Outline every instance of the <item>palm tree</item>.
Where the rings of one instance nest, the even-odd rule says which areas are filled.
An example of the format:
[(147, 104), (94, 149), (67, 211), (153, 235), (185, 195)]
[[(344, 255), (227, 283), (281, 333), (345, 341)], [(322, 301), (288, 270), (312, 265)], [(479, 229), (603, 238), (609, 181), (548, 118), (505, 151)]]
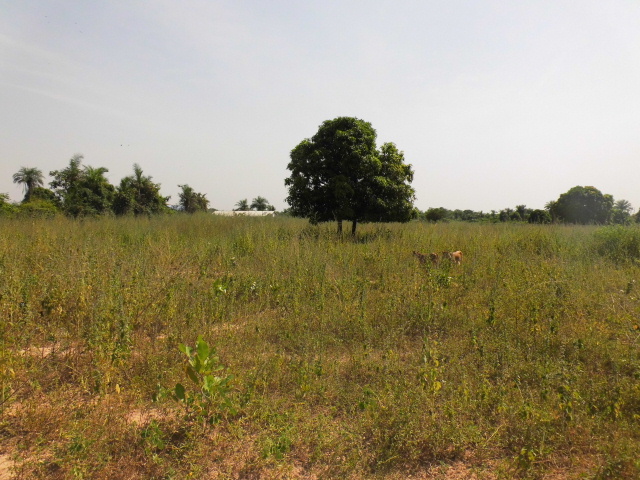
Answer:
[(630, 214), (633, 209), (631, 203), (625, 199), (621, 199), (621, 200), (616, 201), (614, 207), (615, 208), (627, 214)]
[(206, 211), (210, 202), (206, 198), (206, 194), (196, 192), (189, 185), (185, 184), (186, 185), (177, 185), (183, 190), (179, 193), (180, 203), (182, 210), (188, 213), (194, 213), (198, 211)]
[(261, 196), (258, 196), (252, 200), (250, 207), (251, 210), (263, 211), (274, 210), (274, 209), (269, 203), (267, 199)]
[(107, 213), (111, 211), (115, 188), (110, 183), (104, 174), (109, 170), (104, 167), (97, 167), (85, 166), (80, 177), (80, 179), (71, 197), (78, 215), (82, 216), (87, 215), (95, 215)]
[(35, 167), (30, 168), (28, 167), (21, 167), (19, 171), (13, 175), (13, 182), (17, 184), (23, 184), (25, 195), (23, 202), (27, 202), (30, 198), (34, 188), (44, 185), (44, 177), (41, 170)]
[(233, 210), (238, 211), (247, 211), (251, 208), (249, 208), (248, 200), (246, 199), (242, 199), (235, 204), (236, 208)]
[(631, 218), (631, 213), (633, 209), (631, 203), (626, 200), (622, 199), (617, 201), (616, 201), (612, 210), (612, 215), (611, 222), (618, 224), (626, 224), (630, 222)]
[(169, 198), (160, 196), (160, 185), (152, 182), (152, 177), (143, 175), (143, 169), (137, 164), (133, 164), (134, 174), (121, 179), (120, 185), (117, 190), (113, 205), (114, 211), (117, 215), (121, 215), (131, 213), (135, 215), (149, 215), (163, 212), (166, 208), (166, 204)]

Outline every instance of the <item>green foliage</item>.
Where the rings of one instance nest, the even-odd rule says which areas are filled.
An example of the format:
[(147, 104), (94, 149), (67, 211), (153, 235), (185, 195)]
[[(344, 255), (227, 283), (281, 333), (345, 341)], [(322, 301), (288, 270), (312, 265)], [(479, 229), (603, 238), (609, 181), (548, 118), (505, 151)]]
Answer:
[[(34, 187), (31, 192), (29, 201), (43, 201), (52, 204), (55, 208), (60, 209), (61, 205), (59, 199), (53, 191), (49, 189), (41, 187)], [(25, 203), (25, 201), (22, 202)]]
[(52, 218), (61, 212), (61, 206), (59, 200), (53, 191), (39, 186), (36, 186), (31, 188), (20, 205), (15, 208), (13, 213), (19, 217), (27, 217), (32, 218), (36, 217), (43, 218)]
[(410, 165), (404, 163), (404, 154), (391, 143), (385, 143), (379, 151), (376, 146), (376, 133), (370, 123), (353, 117), (340, 117), (324, 122), (312, 138), (304, 140), (291, 151), (288, 168), (292, 175), (284, 181), (288, 191), (287, 201), (291, 207), (291, 215), (308, 218), (312, 223), (338, 221), (338, 230), (341, 231), (343, 220), (352, 221), (352, 233), (355, 234), (357, 222), (376, 221), (392, 221), (405, 222), (416, 216), (413, 204), (415, 193), (410, 184), (413, 179), (413, 172)]
[(18, 208), (17, 215), (21, 217), (31, 217), (52, 218), (61, 212), (56, 201), (45, 200), (38, 198), (33, 194), (30, 201), (22, 203)]
[(252, 200), (250, 207), (251, 210), (260, 211), (274, 211), (276, 208), (270, 205), (267, 199), (261, 196), (258, 196)]
[[(451, 476), (450, 465), (459, 476), (514, 478), (639, 478), (640, 382), (638, 268), (635, 261), (606, 261), (595, 247), (601, 233), (611, 227), (465, 222), (362, 225), (355, 239), (336, 236), (330, 224), (311, 225), (300, 219), (279, 216), (265, 222), (239, 217), (168, 215), (145, 221), (133, 218), (101, 218), (95, 221), (0, 219), (0, 384), (3, 434), (8, 450), (15, 444), (15, 471), (25, 478), (121, 478), (205, 478), (209, 476), (272, 478), (295, 475), (323, 478), (390, 478)], [(462, 265), (419, 263), (411, 251), (439, 252), (462, 249)], [(169, 385), (163, 401), (150, 401), (158, 385)], [(191, 332), (202, 334), (194, 345), (176, 348)], [(636, 229), (619, 229), (620, 238)]]
[(418, 218), (431, 222), (448, 221), (481, 222), (488, 222), (507, 221), (511, 220), (510, 215), (514, 210), (508, 209), (501, 211), (499, 215), (494, 211), (487, 213), (480, 211), (474, 211), (469, 209), (463, 210), (457, 209), (453, 210), (449, 210), (443, 207), (439, 207), (437, 208), (430, 208), (424, 212), (418, 214)]
[(184, 185), (178, 185), (182, 190), (179, 194), (179, 203), (181, 210), (191, 214), (200, 211), (205, 211), (206, 213), (210, 201), (206, 199), (206, 194), (199, 193), (194, 191), (193, 188), (186, 184)]
[(593, 247), (598, 254), (616, 262), (636, 262), (640, 261), (640, 228), (636, 226), (632, 227), (618, 226), (610, 226), (600, 228), (593, 233)]
[(235, 204), (235, 211), (246, 211), (250, 210), (249, 204), (247, 199), (242, 199)]
[(53, 179), (50, 185), (60, 201), (63, 211), (68, 215), (74, 217), (94, 216), (112, 212), (112, 203), (115, 193), (115, 189), (105, 176), (109, 169), (102, 167), (96, 168), (88, 166), (81, 166), (84, 157), (80, 154), (76, 154), (70, 159), (69, 166), (62, 170), (49, 172)]
[(431, 208), (424, 212), (421, 217), (428, 221), (435, 222), (441, 221), (447, 219), (449, 216), (449, 210), (440, 206), (439, 208)]
[(552, 222), (551, 214), (547, 210), (535, 209), (530, 212), (527, 220), (529, 223), (540, 224), (547, 224)]
[(14, 215), (17, 211), (17, 207), (9, 202), (9, 195), (5, 193), (0, 193), (0, 216), (5, 217), (9, 217)]
[(358, 209), (364, 212), (362, 219), (366, 221), (387, 222), (406, 222), (417, 217), (417, 210), (412, 206), (415, 198), (415, 190), (409, 185), (413, 180), (413, 172), (410, 165), (405, 164), (404, 153), (398, 150), (394, 143), (386, 143), (381, 146), (378, 156), (380, 163), (380, 169), (373, 174), (369, 191), (364, 196), (359, 197), (360, 205)]
[(612, 211), (614, 204), (613, 196), (604, 194), (594, 187), (588, 186), (589, 187), (576, 186), (560, 196), (557, 201), (551, 202), (549, 206), (552, 217), (557, 218), (567, 223), (586, 224), (604, 224), (608, 222), (611, 216)]
[(166, 446), (165, 434), (162, 430), (158, 421), (153, 420), (141, 431), (141, 436), (151, 451), (163, 450)]
[(125, 215), (132, 214), (136, 216), (164, 213), (168, 211), (167, 203), (170, 197), (163, 197), (160, 193), (160, 184), (152, 183), (152, 177), (148, 176), (144, 176), (141, 168), (138, 164), (134, 164), (134, 174), (123, 178), (119, 186), (116, 191), (113, 203), (113, 210), (116, 215)]
[(221, 364), (215, 349), (199, 336), (194, 348), (181, 344), (179, 348), (187, 358), (187, 363), (185, 371), (195, 390), (188, 389), (181, 383), (176, 384), (172, 397), (186, 406), (188, 415), (210, 424), (218, 421), (227, 413), (235, 415), (236, 409), (231, 398), (233, 375), (225, 374), (225, 367)]
[(631, 204), (626, 200), (622, 199), (616, 201), (613, 207), (611, 217), (611, 222), (615, 224), (621, 224), (625, 225), (631, 223), (631, 216), (632, 208)]
[(35, 188), (43, 186), (44, 182), (44, 177), (41, 170), (34, 167), (30, 168), (26, 167), (22, 167), (19, 171), (13, 175), (13, 182), (19, 184), (23, 184), (25, 193), (24, 202), (29, 201), (32, 193)]

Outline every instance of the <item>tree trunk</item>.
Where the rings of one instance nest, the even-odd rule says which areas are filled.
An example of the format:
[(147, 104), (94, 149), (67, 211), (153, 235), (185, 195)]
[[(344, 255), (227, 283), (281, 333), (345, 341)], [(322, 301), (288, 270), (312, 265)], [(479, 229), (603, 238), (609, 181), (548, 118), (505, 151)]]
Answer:
[(342, 234), (342, 220), (339, 220), (337, 221), (338, 225), (337, 232), (338, 234)]
[(354, 237), (355, 236), (357, 223), (357, 219), (354, 219), (352, 223), (352, 229), (351, 233)]

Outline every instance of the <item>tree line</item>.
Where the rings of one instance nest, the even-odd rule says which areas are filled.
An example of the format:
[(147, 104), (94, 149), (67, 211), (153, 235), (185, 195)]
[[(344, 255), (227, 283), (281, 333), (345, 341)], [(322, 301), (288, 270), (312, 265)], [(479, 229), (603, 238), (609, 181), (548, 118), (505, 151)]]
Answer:
[[(405, 161), (404, 154), (390, 141), (377, 148), (377, 134), (370, 123), (354, 117), (338, 117), (322, 123), (313, 137), (305, 139), (292, 150), (287, 168), (292, 173), (283, 181), (288, 190), (286, 215), (307, 218), (312, 223), (335, 221), (341, 233), (344, 220), (352, 222), (351, 234), (355, 234), (358, 222), (406, 222), (416, 218), (434, 222), (455, 220), (470, 221), (594, 224), (625, 224), (640, 221), (640, 211), (633, 216), (631, 204), (626, 200), (617, 200), (592, 186), (576, 186), (546, 204), (544, 209), (530, 209), (523, 205), (487, 213), (470, 210), (449, 210), (443, 207), (431, 208), (423, 212), (414, 207), (415, 191), (411, 185), (414, 174), (412, 166)], [(44, 188), (44, 177), (40, 169), (23, 167), (13, 177), (14, 182), (24, 186), (25, 197), (19, 205), (9, 203), (7, 194), (0, 194), (0, 213), (54, 214), (60, 212), (72, 217), (96, 216), (105, 214), (126, 215), (150, 215), (170, 212), (169, 197), (161, 196), (160, 185), (145, 175), (138, 164), (134, 164), (133, 174), (122, 179), (118, 186), (111, 185), (105, 175), (109, 169), (82, 165), (83, 155), (75, 154), (65, 169), (51, 171), (50, 188)], [(179, 202), (175, 209), (190, 213), (208, 210), (209, 202), (205, 195), (186, 185), (180, 185)], [(247, 199), (238, 200), (234, 210), (276, 210), (264, 197), (258, 196), (249, 204)]]
[[(83, 164), (84, 156), (76, 153), (70, 160), (66, 168), (49, 172), (52, 179), (47, 189), (44, 185), (44, 175), (40, 169), (31, 167), (22, 167), (13, 176), (13, 182), (23, 186), (25, 198), (18, 204), (10, 204), (8, 194), (0, 193), (0, 215), (24, 214), (28, 215), (49, 216), (61, 213), (71, 217), (81, 217), (105, 215), (130, 215), (134, 216), (164, 214), (177, 210), (189, 213), (208, 210), (210, 203), (205, 194), (197, 192), (187, 184), (180, 185), (178, 204), (174, 207), (168, 206), (169, 196), (163, 196), (160, 192), (160, 184), (153, 182), (152, 177), (144, 174), (142, 169), (138, 164), (134, 164), (132, 174), (121, 179), (120, 184), (113, 186), (105, 176), (109, 169), (103, 167), (96, 168)], [(264, 197), (257, 197), (247, 209), (268, 209), (273, 208)]]
[(632, 214), (633, 209), (629, 201), (623, 199), (615, 201), (611, 195), (604, 194), (594, 187), (588, 187), (576, 186), (560, 196), (558, 200), (548, 202), (544, 209), (531, 209), (523, 205), (518, 205), (514, 208), (508, 208), (498, 211), (493, 210), (489, 212), (466, 210), (449, 210), (442, 207), (429, 209), (419, 214), (420, 219), (431, 222), (448, 221), (493, 222), (524, 222), (541, 224), (552, 223), (595, 224), (627, 224), (640, 222), (640, 211)]
[(251, 205), (246, 198), (238, 201), (235, 205), (234, 211), (275, 211), (275, 207), (269, 203), (267, 199), (261, 196), (258, 196), (252, 200)]

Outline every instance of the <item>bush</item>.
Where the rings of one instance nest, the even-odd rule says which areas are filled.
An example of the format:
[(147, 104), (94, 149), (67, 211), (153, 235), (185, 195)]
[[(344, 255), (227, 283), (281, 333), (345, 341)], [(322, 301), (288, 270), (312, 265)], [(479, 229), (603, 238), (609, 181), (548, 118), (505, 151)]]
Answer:
[(14, 215), (17, 209), (17, 207), (9, 202), (9, 198), (8, 194), (0, 193), (0, 216), (10, 217)]
[(618, 225), (600, 228), (594, 232), (593, 239), (593, 247), (596, 253), (604, 257), (617, 262), (637, 261), (640, 260), (640, 228), (633, 226), (630, 227)]
[(59, 208), (55, 204), (50, 201), (37, 199), (20, 205), (17, 209), (18, 216), (23, 217), (28, 217), (51, 218), (60, 212)]

